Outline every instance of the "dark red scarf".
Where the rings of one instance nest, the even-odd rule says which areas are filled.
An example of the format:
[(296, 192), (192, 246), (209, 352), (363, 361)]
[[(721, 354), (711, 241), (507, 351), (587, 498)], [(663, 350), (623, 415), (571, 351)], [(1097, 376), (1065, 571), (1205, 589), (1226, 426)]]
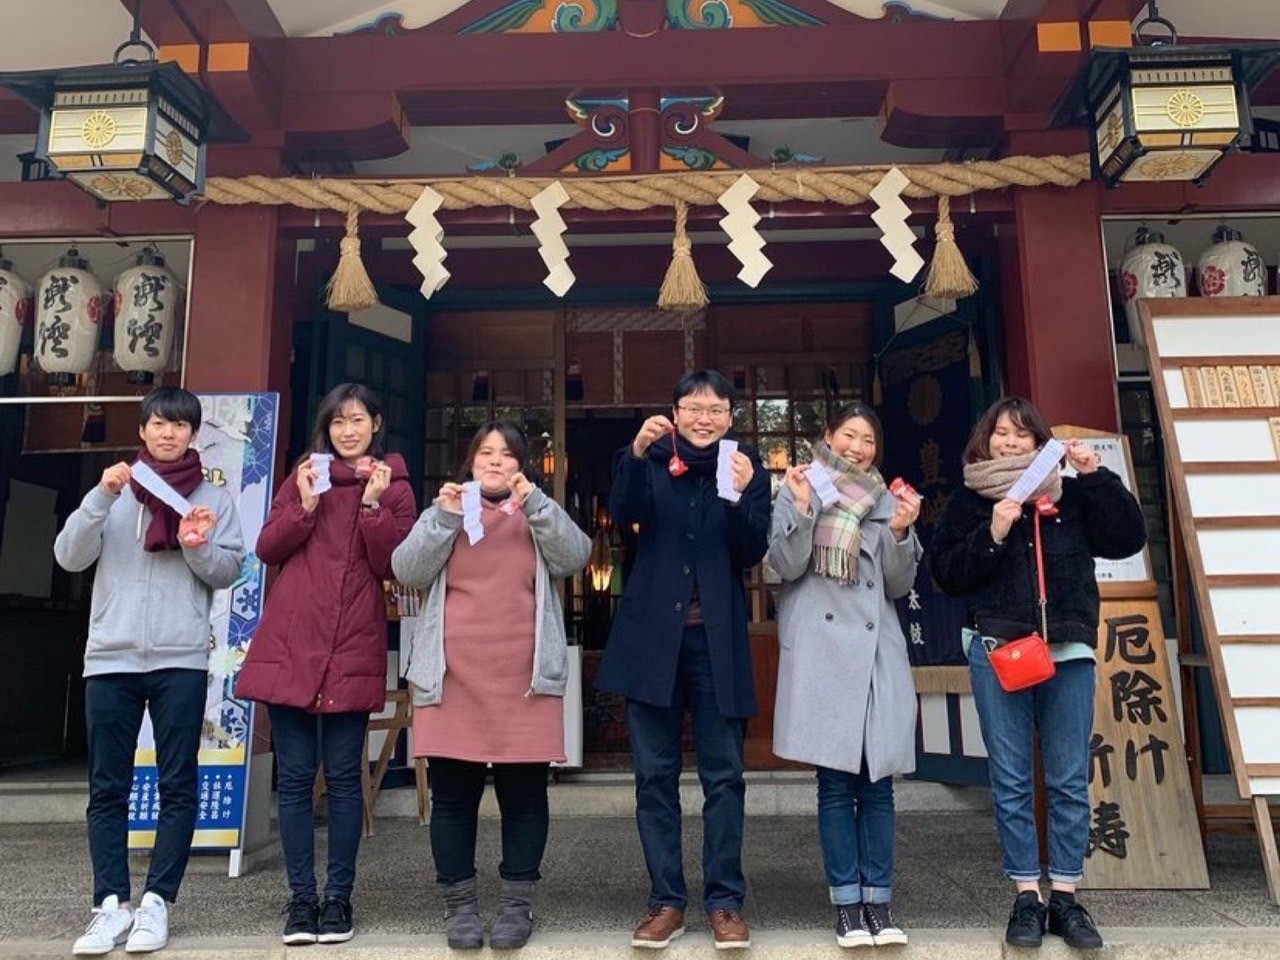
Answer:
[[(144, 488), (135, 480), (130, 479), (130, 487), (136, 499), (151, 511), (152, 517), (144, 537), (144, 551), (151, 552), (180, 549), (178, 534), (181, 518), (173, 509)], [(156, 460), (144, 449), (140, 451), (137, 460), (146, 463), (167, 483), (183, 496), (188, 497), (194, 492), (203, 480), (202, 466), (198, 452), (192, 448), (188, 448), (183, 457), (176, 462), (164, 463)]]

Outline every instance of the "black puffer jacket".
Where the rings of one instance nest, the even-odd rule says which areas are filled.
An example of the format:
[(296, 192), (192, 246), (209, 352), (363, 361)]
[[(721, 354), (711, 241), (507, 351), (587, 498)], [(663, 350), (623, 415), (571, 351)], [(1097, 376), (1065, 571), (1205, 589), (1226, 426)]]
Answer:
[[(1145, 523), (1140, 506), (1114, 473), (1100, 467), (1091, 474), (1064, 478), (1058, 516), (1041, 518), (1046, 577), (1048, 638), (1051, 643), (1081, 642), (1095, 647), (1100, 604), (1093, 557), (1120, 559), (1136, 554), (1146, 543)], [(946, 593), (965, 600), (972, 626), (984, 635), (1013, 640), (1039, 628), (1038, 589), (1033, 540), (1033, 506), (1027, 505), (1001, 545), (991, 540), (990, 527), (994, 502), (964, 487), (955, 493), (943, 511), (929, 549), (928, 563), (935, 580)]]

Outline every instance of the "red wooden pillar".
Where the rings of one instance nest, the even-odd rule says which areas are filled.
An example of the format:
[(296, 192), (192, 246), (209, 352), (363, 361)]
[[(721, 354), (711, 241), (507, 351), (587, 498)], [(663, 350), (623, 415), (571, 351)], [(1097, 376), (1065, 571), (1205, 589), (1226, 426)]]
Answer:
[(187, 364), (187, 384), (194, 391), (256, 391), (287, 387), (291, 310), (278, 310), (277, 272), (283, 245), (277, 236), (277, 208), (252, 206), (236, 207), (207, 205), (199, 213), (195, 238)]
[(188, 388), (196, 392), (276, 391), (282, 396), (279, 411), (279, 446), (282, 456), (289, 428), (289, 376), (293, 318), (295, 242), (278, 235), (278, 208), (253, 206), (234, 207), (209, 204), (201, 209), (196, 219), (186, 363)]
[(1103, 430), (1119, 430), (1107, 271), (1101, 231), (1101, 190), (1099, 184), (1087, 183), (1069, 190), (1053, 187), (1014, 190), (1014, 231), (1001, 231), (1000, 251), (1009, 390), (1032, 398), (1049, 423), (1073, 423)]

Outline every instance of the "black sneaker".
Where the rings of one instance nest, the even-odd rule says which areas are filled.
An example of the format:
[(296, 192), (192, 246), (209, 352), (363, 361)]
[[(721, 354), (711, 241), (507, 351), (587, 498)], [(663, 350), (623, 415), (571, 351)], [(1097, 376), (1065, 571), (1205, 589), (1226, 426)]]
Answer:
[(1040, 947), (1045, 929), (1047, 909), (1036, 891), (1025, 891), (1016, 897), (1006, 929), (1005, 940), (1008, 945), (1021, 947)]
[(317, 938), (318, 943), (339, 943), (348, 941), (353, 937), (352, 908), (348, 900), (336, 897), (326, 897), (319, 910), (319, 930)]
[(870, 931), (875, 946), (894, 945), (905, 945), (907, 941), (907, 936), (894, 920), (889, 903), (875, 904), (868, 903), (864, 905), (863, 913), (864, 917), (864, 924)]
[(862, 904), (838, 905), (834, 906), (835, 916), (835, 933), (838, 946), (847, 948), (874, 945), (871, 932), (867, 926)]
[(1052, 891), (1048, 907), (1048, 932), (1061, 937), (1068, 946), (1077, 949), (1099, 949), (1103, 947), (1103, 940), (1089, 913), (1075, 898), (1074, 894), (1065, 894), (1058, 891)]
[(318, 933), (318, 920), (319, 908), (315, 896), (300, 896), (294, 895), (288, 902), (282, 911), (287, 917), (282, 939), (284, 944), (290, 946), (312, 944), (316, 942)]

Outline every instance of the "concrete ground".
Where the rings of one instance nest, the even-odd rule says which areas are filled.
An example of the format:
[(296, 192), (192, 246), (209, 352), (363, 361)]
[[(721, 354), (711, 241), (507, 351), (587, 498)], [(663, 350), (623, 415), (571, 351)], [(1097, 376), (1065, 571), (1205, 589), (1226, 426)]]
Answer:
[[(1010, 886), (999, 874), (999, 857), (989, 813), (960, 811), (900, 813), (894, 903), (897, 918), (914, 939), (900, 957), (1003, 957), (1007, 952), (1000, 940), (1012, 897)], [(1215, 835), (1209, 845), (1210, 891), (1097, 891), (1081, 895), (1112, 945), (1108, 958), (1235, 957), (1280, 960), (1280, 909), (1269, 903), (1257, 845), (1252, 835)], [(537, 904), (538, 933), (524, 956), (632, 957), (628, 933), (643, 913), (647, 882), (633, 821), (617, 817), (555, 818)], [(91, 888), (83, 826), (70, 824), (0, 825), (0, 957), (65, 955), (88, 919)], [(830, 916), (813, 816), (748, 817), (745, 862), (750, 894), (745, 912), (756, 936), (752, 956), (805, 958), (840, 954), (829, 931)], [(445, 956), (441, 907), (435, 895), (427, 829), (410, 820), (388, 818), (362, 846), (355, 906), (358, 937), (345, 948), (315, 947), (310, 951), (333, 957)], [(186, 958), (282, 956), (279, 936), (286, 893), (278, 851), (243, 878), (228, 879), (225, 856), (195, 859), (171, 918), (173, 941), (167, 954)], [(495, 903), (499, 854), (498, 822), (482, 820), (478, 856), (486, 917)], [(694, 905), (699, 894), (700, 821), (685, 821), (686, 869)], [(690, 935), (667, 953), (704, 955), (710, 944), (701, 910), (690, 910)], [(1060, 941), (1048, 937), (1043, 957), (1068, 955)], [(135, 883), (140, 882), (146, 864), (135, 862)], [(322, 829), (317, 862), (324, 863)]]

